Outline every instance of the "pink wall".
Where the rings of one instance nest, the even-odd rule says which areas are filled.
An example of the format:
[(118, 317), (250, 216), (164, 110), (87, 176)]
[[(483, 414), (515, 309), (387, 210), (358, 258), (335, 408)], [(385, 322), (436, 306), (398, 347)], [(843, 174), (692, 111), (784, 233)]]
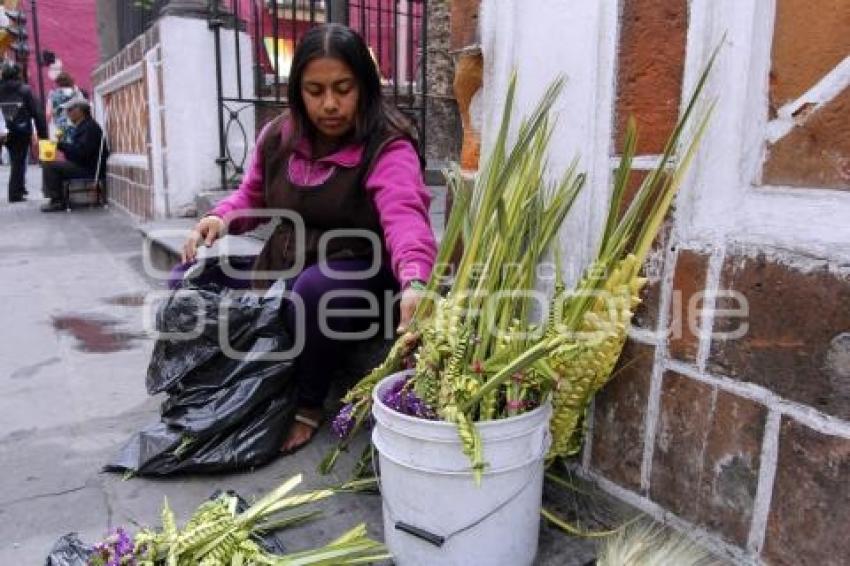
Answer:
[[(91, 94), (91, 73), (98, 63), (100, 58), (97, 30), (96, 0), (37, 0), (38, 19), (41, 50), (51, 50), (63, 61), (63, 69), (71, 74), (79, 86)], [(32, 28), (32, 11), (31, 0), (22, 0), (22, 9), (26, 11), (28, 18), (29, 45), (31, 50), (29, 65), (29, 83), (38, 96), (38, 80), (36, 74), (34, 36)], [(54, 86), (45, 69), (43, 69), (45, 96)]]

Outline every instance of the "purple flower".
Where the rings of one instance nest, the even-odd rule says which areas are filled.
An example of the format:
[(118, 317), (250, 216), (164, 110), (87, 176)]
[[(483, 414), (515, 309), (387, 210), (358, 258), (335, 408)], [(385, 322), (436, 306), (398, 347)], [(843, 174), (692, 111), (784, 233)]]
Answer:
[(437, 418), (436, 411), (422, 400), (418, 398), (414, 392), (411, 391), (407, 393), (407, 406), (409, 410), (409, 414), (425, 419), (433, 420)]
[(354, 405), (350, 403), (344, 406), (330, 424), (333, 431), (339, 438), (344, 439), (350, 434), (355, 424), (354, 414)]
[(90, 560), (90, 564), (94, 566), (135, 566), (134, 546), (132, 539), (123, 528), (118, 528), (109, 535), (104, 541), (97, 544), (94, 546), (95, 553)]
[(406, 388), (408, 381), (403, 379), (399, 379), (388, 389), (381, 394), (381, 401), (390, 408), (400, 413), (425, 419), (436, 419), (436, 413), (430, 406), (417, 396), (415, 392)]
[(392, 384), (390, 388), (381, 393), (381, 401), (390, 408), (399, 412), (404, 412), (402, 409), (402, 391), (407, 382), (405, 379), (398, 379)]
[(125, 555), (133, 553), (133, 544), (132, 540), (125, 530), (119, 527), (116, 531), (117, 539), (115, 547), (116, 552), (120, 555)]

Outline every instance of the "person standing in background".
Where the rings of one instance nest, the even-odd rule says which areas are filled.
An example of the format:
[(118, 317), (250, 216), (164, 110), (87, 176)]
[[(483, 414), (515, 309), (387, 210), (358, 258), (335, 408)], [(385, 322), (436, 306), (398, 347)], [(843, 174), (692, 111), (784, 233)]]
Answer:
[(84, 97), (72, 78), (67, 72), (61, 71), (56, 75), (55, 82), (56, 87), (48, 93), (47, 118), (50, 136), (58, 142), (65, 142), (71, 139), (73, 125), (62, 105), (71, 100)]
[(5, 141), (10, 157), (11, 171), (8, 189), (9, 202), (22, 202), (27, 194), (25, 184), (27, 157), (31, 144), (34, 120), (38, 139), (48, 139), (47, 125), (42, 112), (30, 88), (21, 81), (21, 69), (16, 63), (6, 63), (0, 72), (0, 106), (8, 132)]
[[(5, 119), (0, 111), (0, 144), (5, 143), (6, 138), (8, 134), (8, 128), (7, 130)], [(2, 164), (2, 159), (0, 159), (0, 164)]]

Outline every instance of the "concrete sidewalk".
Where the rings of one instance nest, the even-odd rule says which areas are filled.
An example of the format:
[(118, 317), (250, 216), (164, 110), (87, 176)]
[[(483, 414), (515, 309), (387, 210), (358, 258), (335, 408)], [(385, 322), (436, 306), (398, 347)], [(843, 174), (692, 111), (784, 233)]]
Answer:
[[(144, 330), (142, 301), (161, 284), (145, 274), (142, 265), (142, 238), (129, 217), (113, 209), (84, 209), (48, 214), (39, 213), (38, 169), (29, 171), (30, 202), (10, 205), (6, 200), (7, 166), (0, 168), (0, 300), (4, 320), (0, 330), (0, 565), (40, 565), (59, 536), (75, 530), (88, 543), (99, 541), (113, 527), (157, 523), (165, 495), (181, 521), (216, 489), (234, 489), (249, 499), (272, 488), (294, 473), (305, 472), (306, 488), (346, 480), (353, 458), (343, 458), (335, 477), (319, 477), (314, 468), (333, 442), (326, 426), (306, 449), (255, 471), (236, 474), (154, 480), (140, 478), (124, 481), (120, 475), (100, 473), (101, 467), (134, 431), (157, 418), (159, 398), (150, 398), (144, 390), (144, 378), (153, 343)], [(342, 495), (318, 506), (326, 511), (323, 519), (285, 533), (282, 538), (291, 550), (323, 544), (358, 522), (366, 521), (371, 535), (381, 538), (380, 499), (371, 495)], [(568, 537), (544, 526), (538, 564), (583, 565), (593, 558), (593, 544)]]

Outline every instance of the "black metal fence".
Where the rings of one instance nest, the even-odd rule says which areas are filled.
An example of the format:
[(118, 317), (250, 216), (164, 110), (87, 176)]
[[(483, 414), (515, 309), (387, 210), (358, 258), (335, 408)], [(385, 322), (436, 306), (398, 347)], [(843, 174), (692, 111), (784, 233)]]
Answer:
[[(427, 22), (427, 0), (225, 0), (219, 4), (211, 2), (210, 26), (214, 33), (219, 113), (219, 159), (222, 190), (231, 187), (241, 178), (247, 158), (247, 148), (256, 133), (245, 126), (247, 115), (253, 116), (257, 129), (287, 106), (286, 83), (295, 46), (306, 31), (317, 24), (331, 22), (347, 24), (363, 36), (370, 48), (380, 71), (386, 96), (417, 122), (423, 148), (426, 116)], [(223, 52), (225, 48), (240, 61), (244, 46), (240, 41), (240, 32), (249, 34), (254, 66), (249, 70), (233, 64), (234, 76), (224, 76)], [(235, 94), (224, 95), (224, 84), (235, 85)], [(249, 90), (247, 81), (252, 81), (254, 88)], [(232, 42), (232, 51), (225, 43)]]

